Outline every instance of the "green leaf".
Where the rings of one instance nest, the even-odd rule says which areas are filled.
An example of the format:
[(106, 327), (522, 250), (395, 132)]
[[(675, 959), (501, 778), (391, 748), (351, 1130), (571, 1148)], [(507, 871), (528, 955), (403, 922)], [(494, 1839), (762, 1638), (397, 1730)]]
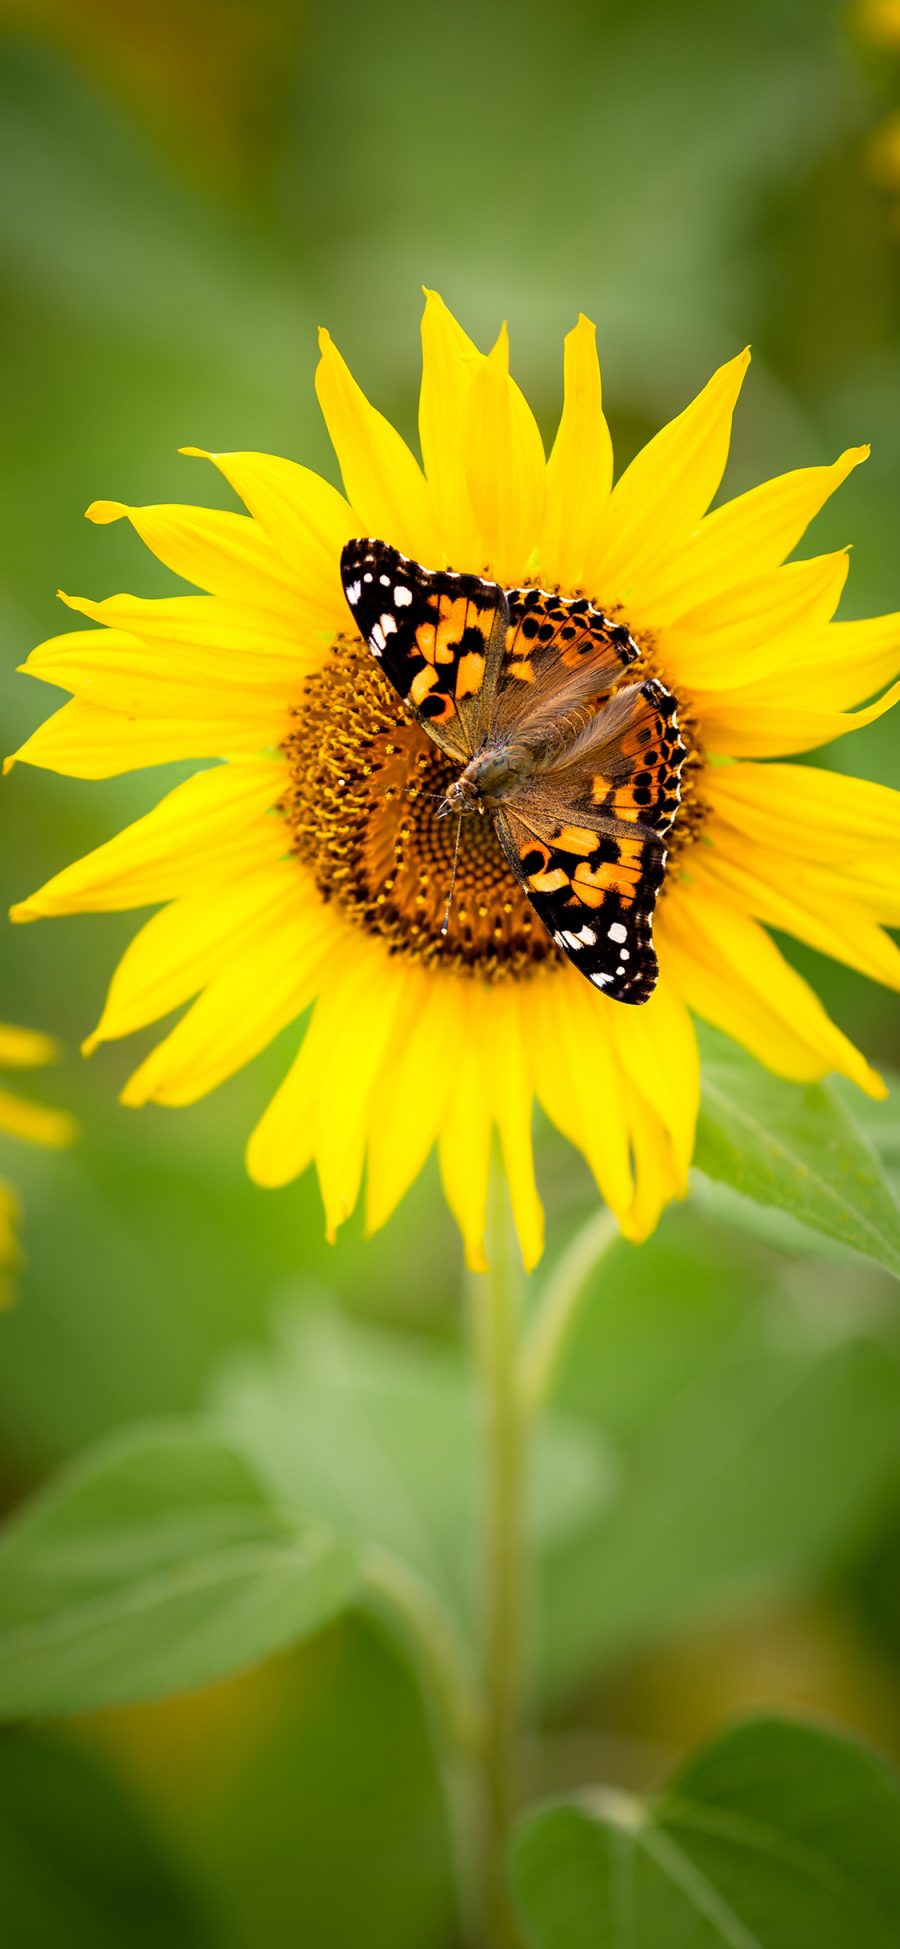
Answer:
[[(309, 1509), (360, 1552), (376, 1544), (412, 1567), (441, 1598), (461, 1625), (472, 1619), (477, 1604), (479, 1427), (469, 1367), (457, 1350), (362, 1324), (328, 1306), (308, 1306), (282, 1317), (279, 1347), (266, 1357), (251, 1354), (230, 1363), (213, 1391), (214, 1412), (226, 1438), (240, 1447), (279, 1504)], [(530, 1482), (529, 1528), (536, 1546), (579, 1530), (607, 1503), (611, 1488), (609, 1452), (601, 1432), (551, 1417), (539, 1433)]]
[(827, 1084), (808, 1086), (789, 1083), (768, 1073), (728, 1039), (708, 1031), (703, 1036), (703, 1093), (695, 1157), (696, 1168), (762, 1205), (776, 1207), (809, 1228), (858, 1251), (900, 1277), (900, 1210), (874, 1148), (834, 1088)]
[(352, 1615), (280, 1670), (278, 1692), (254, 1718), (252, 1736), (244, 1741), (241, 1763), (226, 1770), (225, 1782), (204, 1814), (203, 1843), (222, 1920), (220, 1944), (233, 1949), (447, 1949), (459, 1942), (454, 1926), (457, 1899), (446, 1787), (432, 1721), (411, 1668), (395, 1643), (363, 1616)]
[(602, 1790), (528, 1819), (514, 1845), (513, 1875), (527, 1949), (670, 1949), (688, 1943), (695, 1949), (848, 1949), (896, 1949), (900, 1899), (900, 1785), (876, 1755), (819, 1728), (765, 1719), (732, 1729), (686, 1766), (660, 1800), (648, 1806)]
[(39, 1949), (44, 1945), (65, 1945), (65, 1949), (144, 1949), (212, 1949), (212, 1935), (192, 1893), (122, 1783), (95, 1756), (42, 1733), (7, 1730), (0, 1744), (0, 1909), (8, 1949)]
[(286, 1514), (265, 1495), (245, 1460), (222, 1441), (190, 1430), (145, 1430), (101, 1446), (12, 1523), (0, 1543), (0, 1713), (7, 1717), (71, 1711), (159, 1697), (212, 1682), (307, 1636), (344, 1607), (356, 1583), (353, 1559), (326, 1528), (298, 1513)]
[(604, 1430), (620, 1466), (605, 1507), (573, 1534), (549, 1541), (540, 1564), (540, 1665), (547, 1687), (567, 1690), (601, 1666), (667, 1639), (696, 1621), (758, 1614), (812, 1586), (880, 1515), (897, 1479), (900, 1456), (900, 1364), (884, 1318), (863, 1307), (871, 1274), (861, 1265), (820, 1268), (814, 1295), (792, 1269), (782, 1284), (769, 1254), (715, 1232), (688, 1207), (675, 1213), (638, 1253), (623, 1244), (610, 1254), (586, 1296), (556, 1395), (567, 1416)]

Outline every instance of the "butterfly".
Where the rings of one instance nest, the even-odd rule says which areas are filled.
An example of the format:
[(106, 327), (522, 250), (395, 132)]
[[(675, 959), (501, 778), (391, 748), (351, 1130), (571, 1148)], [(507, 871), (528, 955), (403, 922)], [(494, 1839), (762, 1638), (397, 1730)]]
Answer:
[(567, 597), (535, 587), (507, 588), (477, 575), (428, 570), (379, 539), (359, 538), (347, 542), (340, 561), (344, 592), (354, 623), (410, 713), (460, 771), (448, 787), (441, 812), (489, 812), (510, 868), (559, 948), (596, 987), (614, 1000), (634, 1004), (647, 1001), (659, 977), (651, 921), (667, 864), (664, 838), (677, 814), (684, 750), (673, 695), (655, 678), (626, 677), (641, 652), (628, 630), (583, 597)]

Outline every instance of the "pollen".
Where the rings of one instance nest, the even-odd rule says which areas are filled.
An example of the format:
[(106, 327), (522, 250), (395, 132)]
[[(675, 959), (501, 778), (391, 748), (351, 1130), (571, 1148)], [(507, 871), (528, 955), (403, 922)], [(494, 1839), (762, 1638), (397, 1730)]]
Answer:
[(338, 635), (323, 667), (305, 682), (284, 747), (290, 781), (281, 802), (296, 854), (312, 868), (321, 897), (336, 902), (353, 922), (386, 942), (389, 951), (494, 981), (559, 968), (564, 962), (546, 929), (534, 925), (533, 911), (511, 872), (489, 815), (467, 814), (462, 821), (456, 879), (448, 932), (440, 933), (453, 873), (457, 819), (438, 816), (440, 803), (459, 769), (412, 720), (404, 719), (394, 690), (358, 636)]

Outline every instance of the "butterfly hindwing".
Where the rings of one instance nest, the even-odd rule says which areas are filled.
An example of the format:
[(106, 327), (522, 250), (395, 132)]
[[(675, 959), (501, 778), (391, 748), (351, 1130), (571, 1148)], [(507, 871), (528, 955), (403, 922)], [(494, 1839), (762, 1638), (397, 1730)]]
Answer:
[(593, 825), (608, 821), (638, 824), (662, 835), (671, 827), (679, 805), (685, 748), (678, 724), (676, 700), (660, 681), (654, 678), (623, 686), (601, 706), (549, 771), (541, 773), (523, 787), (525, 794), (537, 793), (547, 811), (559, 806), (569, 821), (581, 814)]
[(483, 742), (489, 723), (491, 699), (506, 637), (507, 611), (505, 595), (499, 585), (474, 576), (427, 570), (380, 540), (363, 538), (349, 542), (342, 552), (341, 569), (345, 595), (360, 632), (407, 707), (441, 748), (465, 761)]
[(560, 948), (592, 983), (616, 1001), (639, 1003), (647, 999), (657, 981), (658, 965), (652, 937), (653, 913), (667, 864), (664, 837), (677, 811), (684, 747), (678, 729), (675, 702), (663, 685), (652, 679), (623, 689), (598, 711), (559, 766), (530, 780), (494, 813), (498, 833), (516, 877)]
[(585, 830), (585, 845), (578, 853), (571, 850), (571, 833), (562, 843), (536, 832), (510, 805), (496, 815), (497, 828), (512, 868), (539, 916), (561, 950), (594, 985), (614, 1000), (632, 1003), (645, 1002), (657, 982), (658, 966), (652, 935), (652, 914), (665, 872), (666, 850), (660, 837), (642, 829), (617, 838)]

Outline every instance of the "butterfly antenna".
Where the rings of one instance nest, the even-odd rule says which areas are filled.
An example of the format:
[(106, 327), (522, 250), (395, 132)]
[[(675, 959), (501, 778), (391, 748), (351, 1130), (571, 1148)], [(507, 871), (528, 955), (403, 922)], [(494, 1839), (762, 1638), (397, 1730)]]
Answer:
[(442, 936), (446, 936), (448, 932), (451, 908), (456, 878), (462, 826), (463, 813), (459, 812), (450, 886), (443, 920), (440, 931)]

